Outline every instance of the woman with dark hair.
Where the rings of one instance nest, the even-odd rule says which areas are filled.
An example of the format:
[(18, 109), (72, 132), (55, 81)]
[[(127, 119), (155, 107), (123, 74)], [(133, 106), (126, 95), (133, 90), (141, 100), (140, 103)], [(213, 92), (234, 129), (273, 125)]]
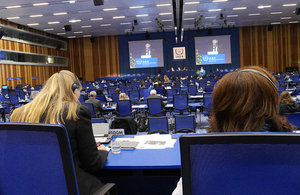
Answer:
[(213, 92), (213, 106), (211, 119), (209, 120), (210, 124), (209, 132), (257, 132), (261, 131), (280, 132), (288, 132), (292, 130), (292, 125), (288, 123), (287, 119), (279, 115), (279, 108), (278, 106), (279, 98), (275, 81), (268, 71), (259, 67), (247, 67), (239, 71), (226, 74), (217, 84)]
[[(275, 81), (269, 72), (262, 68), (258, 67), (248, 67), (235, 72), (229, 73), (219, 80), (215, 87), (212, 100), (213, 106), (211, 118), (209, 120), (210, 125), (208, 133), (229, 132), (289, 132), (294, 129), (291, 124), (289, 124), (286, 118), (279, 115), (279, 108), (278, 106), (279, 98)], [(175, 190), (173, 191), (172, 195), (182, 195), (182, 180), (180, 179)]]
[(300, 106), (297, 102), (293, 100), (289, 92), (288, 91), (284, 91), (281, 93), (280, 100), (279, 114), (282, 115), (300, 111)]

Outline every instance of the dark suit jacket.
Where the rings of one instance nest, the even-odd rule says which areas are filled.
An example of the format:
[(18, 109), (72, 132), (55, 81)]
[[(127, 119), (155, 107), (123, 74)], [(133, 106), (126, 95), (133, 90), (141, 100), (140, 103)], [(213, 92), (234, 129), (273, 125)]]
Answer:
[[(150, 52), (151, 58), (156, 57), (157, 57), (155, 49), (150, 49)], [(141, 55), (146, 55), (146, 49), (143, 49), (141, 53)]]
[(84, 102), (87, 103), (93, 103), (95, 110), (96, 117), (97, 115), (98, 117), (102, 115), (101, 114), (104, 110), (102, 106), (100, 101), (96, 99), (92, 98), (89, 99)]
[(161, 96), (159, 95), (151, 95), (147, 97), (147, 101), (149, 99), (161, 99), (162, 107), (163, 109), (165, 105)]
[[(98, 151), (93, 133), (91, 121), (91, 114), (89, 110), (86, 106), (80, 106), (78, 110), (78, 118), (76, 121), (72, 120), (66, 120), (66, 113), (64, 116), (65, 123), (64, 126), (66, 127), (70, 141), (71, 148), (73, 157), (78, 186), (80, 195), (88, 195), (92, 194), (102, 187), (103, 183), (98, 179), (100, 172), (104, 166), (108, 155), (108, 151), (100, 150)], [(43, 116), (39, 122), (44, 122), (45, 118)]]

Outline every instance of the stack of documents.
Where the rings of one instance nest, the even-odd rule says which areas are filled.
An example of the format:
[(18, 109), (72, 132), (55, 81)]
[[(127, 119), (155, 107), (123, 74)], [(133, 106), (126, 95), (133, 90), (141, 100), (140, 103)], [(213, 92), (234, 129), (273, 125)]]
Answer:
[(159, 134), (152, 134), (148, 135), (144, 135), (134, 136), (134, 138), (118, 138), (116, 139), (123, 142), (126, 141), (131, 142), (129, 141), (138, 142), (140, 143), (136, 146), (136, 149), (158, 149), (173, 148), (176, 141), (176, 139), (173, 139), (170, 134), (163, 135)]

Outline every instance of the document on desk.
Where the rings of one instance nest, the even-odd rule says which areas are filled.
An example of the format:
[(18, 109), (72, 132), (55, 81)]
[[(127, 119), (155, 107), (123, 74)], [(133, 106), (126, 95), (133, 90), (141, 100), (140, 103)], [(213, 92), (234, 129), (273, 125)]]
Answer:
[(176, 141), (176, 139), (174, 139), (169, 135), (151, 134), (153, 135), (148, 135), (136, 136), (135, 135), (134, 140), (139, 142), (139, 143), (136, 148), (137, 149), (158, 149), (173, 148)]

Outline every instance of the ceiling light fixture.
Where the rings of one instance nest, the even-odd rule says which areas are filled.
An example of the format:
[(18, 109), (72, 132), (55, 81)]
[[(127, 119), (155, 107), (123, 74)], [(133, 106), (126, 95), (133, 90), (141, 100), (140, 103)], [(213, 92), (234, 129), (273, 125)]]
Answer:
[(33, 6), (40, 6), (49, 5), (49, 3), (37, 3), (33, 4)]
[(160, 7), (167, 6), (171, 6), (171, 4), (158, 4), (155, 6)]
[(144, 8), (144, 6), (132, 6), (128, 8), (132, 9), (135, 9)]
[(125, 16), (114, 16), (113, 19), (120, 19), (125, 18)]
[(103, 18), (91, 18), (90, 20), (92, 21), (103, 20)]
[(48, 22), (48, 24), (57, 24), (61, 22), (58, 21), (54, 21), (52, 22)]
[(212, 12), (217, 11), (221, 11), (223, 9), (210, 9), (207, 11)]
[(66, 12), (61, 12), (57, 13), (53, 13), (53, 15), (57, 16), (58, 15), (66, 15), (68, 13)]
[(235, 7), (237, 8), (233, 8), (233, 10), (243, 10), (248, 8), (246, 7)]
[(18, 19), (21, 17), (8, 17), (7, 19), (9, 20)]
[(8, 6), (4, 8), (9, 9), (19, 8), (22, 6), (20, 5), (17, 5), (13, 6)]
[(201, 2), (186, 2), (183, 4), (187, 5), (198, 4)]
[(103, 11), (114, 11), (119, 9), (117, 8), (106, 8), (108, 9), (103, 9)]
[(30, 15), (29, 17), (33, 18), (36, 17), (42, 17), (44, 15), (39, 14), (41, 15)]

